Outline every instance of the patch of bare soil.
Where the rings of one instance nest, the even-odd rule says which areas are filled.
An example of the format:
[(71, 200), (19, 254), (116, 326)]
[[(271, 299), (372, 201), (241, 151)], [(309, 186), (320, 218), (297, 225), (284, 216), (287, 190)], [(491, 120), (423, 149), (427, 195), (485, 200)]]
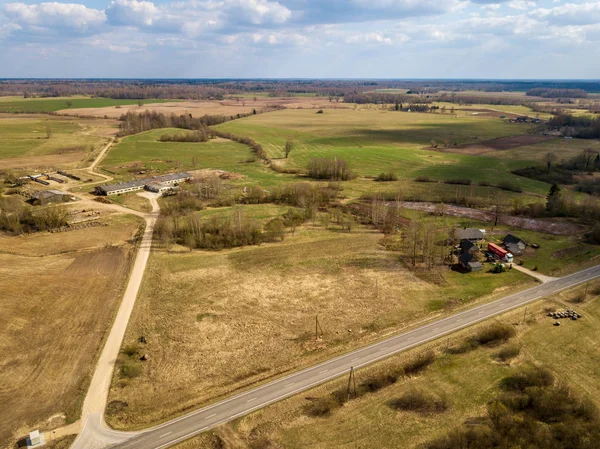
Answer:
[(225, 180), (234, 180), (243, 179), (246, 177), (238, 173), (229, 172), (221, 170), (209, 169), (202, 169), (200, 170), (189, 171), (188, 173), (190, 173), (194, 179), (202, 180), (206, 180), (212, 178), (219, 178)]
[(455, 111), (462, 111), (468, 113), (470, 113), (475, 116), (480, 115), (483, 117), (500, 117), (515, 118), (520, 116), (517, 114), (491, 109), (485, 108), (456, 108)]
[(472, 155), (478, 155), (496, 151), (503, 151), (512, 149), (517, 147), (531, 145), (547, 141), (553, 139), (554, 136), (539, 135), (531, 134), (527, 134), (525, 135), (519, 135), (497, 138), (475, 143), (467, 144), (444, 148), (439, 148), (438, 151), (445, 152)]
[(149, 103), (142, 106), (134, 105), (126, 105), (110, 107), (69, 109), (57, 111), (58, 114), (73, 116), (98, 117), (117, 119), (122, 115), (131, 111), (137, 113), (145, 112), (147, 110), (167, 114), (192, 114), (193, 116), (214, 115), (234, 116), (238, 114), (250, 113), (254, 109), (259, 110), (275, 105), (290, 108), (328, 108), (351, 107), (343, 103), (332, 103), (323, 97), (297, 97), (283, 98), (257, 97), (255, 101), (253, 98), (240, 98), (239, 100), (231, 98), (222, 100), (189, 100), (160, 103)]
[(551, 257), (561, 259), (569, 257), (574, 257), (586, 252), (590, 249), (583, 245), (579, 245), (571, 247), (562, 249), (554, 252)]
[[(552, 221), (547, 220), (505, 215), (498, 216), (498, 223), (517, 228), (558, 235), (566, 235), (581, 234), (588, 229), (584, 226), (573, 223)], [(491, 222), (495, 221), (495, 214), (490, 211), (480, 209), (476, 209), (453, 205), (445, 205), (445, 214), (455, 216), (467, 218), (480, 221)], [(403, 202), (402, 207), (407, 209), (424, 211), (429, 212), (439, 212), (439, 204), (428, 202)]]

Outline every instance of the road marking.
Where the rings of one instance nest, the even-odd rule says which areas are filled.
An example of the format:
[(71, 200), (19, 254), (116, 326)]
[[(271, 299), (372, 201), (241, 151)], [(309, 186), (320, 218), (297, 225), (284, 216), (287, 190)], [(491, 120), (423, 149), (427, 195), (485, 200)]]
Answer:
[(354, 362), (360, 359), (360, 357), (357, 357), (353, 359), (352, 358), (351, 362)]
[(171, 432), (173, 431), (169, 432), (168, 432), (158, 437), (161, 438), (165, 437), (167, 436), (173, 433)]
[(252, 398), (246, 401), (248, 403), (253, 401), (257, 399), (257, 397), (253, 397), (255, 398)]
[(206, 420), (211, 418), (215, 416), (216, 416), (216, 414), (212, 414), (208, 416), (204, 419)]
[(317, 374), (322, 374), (328, 372), (328, 369), (326, 369), (321, 371)]

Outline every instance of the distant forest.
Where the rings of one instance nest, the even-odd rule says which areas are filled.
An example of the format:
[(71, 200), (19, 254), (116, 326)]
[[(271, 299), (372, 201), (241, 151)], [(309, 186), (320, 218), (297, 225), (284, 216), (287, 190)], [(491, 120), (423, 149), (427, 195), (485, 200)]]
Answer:
[(255, 79), (195, 79), (183, 80), (161, 79), (34, 79), (0, 79), (0, 96), (16, 96), (57, 97), (77, 95), (88, 95), (107, 98), (123, 99), (223, 99), (226, 95), (247, 94), (267, 94), (273, 96), (313, 95), (338, 98), (355, 96), (380, 89), (398, 89), (400, 94), (434, 95), (441, 91), (459, 92), (464, 91), (498, 92), (513, 91), (524, 91), (531, 95), (553, 98), (564, 96), (572, 98), (585, 98), (587, 93), (600, 93), (600, 81), (572, 80), (545, 81), (541, 80), (514, 81), (488, 80), (299, 80), (285, 79), (277, 80)]

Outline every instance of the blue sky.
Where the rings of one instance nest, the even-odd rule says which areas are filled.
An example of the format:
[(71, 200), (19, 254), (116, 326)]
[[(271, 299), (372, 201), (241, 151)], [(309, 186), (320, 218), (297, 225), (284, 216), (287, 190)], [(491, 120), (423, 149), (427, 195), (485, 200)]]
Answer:
[(0, 77), (163, 77), (196, 78), (214, 77), (399, 78), (600, 78), (600, 2), (573, 2), (561, 0), (181, 0), (140, 1), (136, 0), (81, 0), (77, 3), (0, 0)]

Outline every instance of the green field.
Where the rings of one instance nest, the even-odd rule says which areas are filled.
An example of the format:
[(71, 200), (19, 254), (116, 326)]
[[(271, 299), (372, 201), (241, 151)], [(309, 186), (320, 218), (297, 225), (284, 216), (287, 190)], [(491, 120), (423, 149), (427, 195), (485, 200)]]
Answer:
[[(36, 166), (53, 165), (72, 165), (85, 158), (107, 140), (99, 135), (94, 135), (94, 131), (100, 127), (109, 125), (101, 121), (92, 123), (70, 119), (52, 117), (48, 118), (25, 116), (18, 117), (4, 117), (0, 119), (0, 134), (2, 138), (0, 142), (0, 167), (23, 166), (32, 165)], [(50, 136), (48, 139), (48, 129), (50, 129)]]
[[(460, 144), (481, 142), (489, 139), (526, 133), (531, 128), (526, 125), (511, 124), (496, 118), (455, 117), (441, 114), (411, 113), (374, 110), (326, 110), (324, 114), (317, 114), (311, 110), (284, 110), (225, 123), (216, 128), (239, 135), (252, 137), (266, 149), (270, 157), (289, 168), (304, 169), (310, 159), (318, 157), (337, 157), (348, 162), (359, 176), (375, 176), (382, 172), (394, 171), (400, 180), (409, 181), (420, 175), (440, 180), (469, 178), (474, 182), (485, 181), (492, 183), (507, 181), (520, 187), (525, 191), (540, 195), (546, 193), (548, 188), (546, 184), (513, 175), (509, 171), (529, 164), (520, 160), (508, 158), (500, 159), (489, 156), (471, 156), (462, 154), (444, 153), (428, 149), (434, 139), (439, 145), (445, 141)], [(288, 159), (283, 159), (283, 148), (287, 139), (293, 139), (296, 145)]]
[(131, 177), (130, 173), (143, 169), (154, 173), (177, 170), (212, 169), (233, 172), (258, 180), (269, 179), (275, 174), (260, 161), (255, 161), (253, 154), (247, 146), (231, 141), (223, 139), (214, 139), (207, 142), (161, 142), (157, 139), (164, 134), (170, 134), (183, 131), (176, 129), (157, 129), (124, 138), (112, 148), (102, 163), (102, 167), (122, 177)]
[[(15, 113), (47, 113), (70, 108), (74, 109), (83, 108), (96, 108), (123, 105), (129, 105), (136, 104), (141, 100), (129, 99), (92, 98), (78, 97), (46, 98), (0, 97), (0, 112)], [(156, 100), (142, 100), (143, 103), (162, 103), (170, 100)], [(67, 102), (72, 103), (69, 108)]]

